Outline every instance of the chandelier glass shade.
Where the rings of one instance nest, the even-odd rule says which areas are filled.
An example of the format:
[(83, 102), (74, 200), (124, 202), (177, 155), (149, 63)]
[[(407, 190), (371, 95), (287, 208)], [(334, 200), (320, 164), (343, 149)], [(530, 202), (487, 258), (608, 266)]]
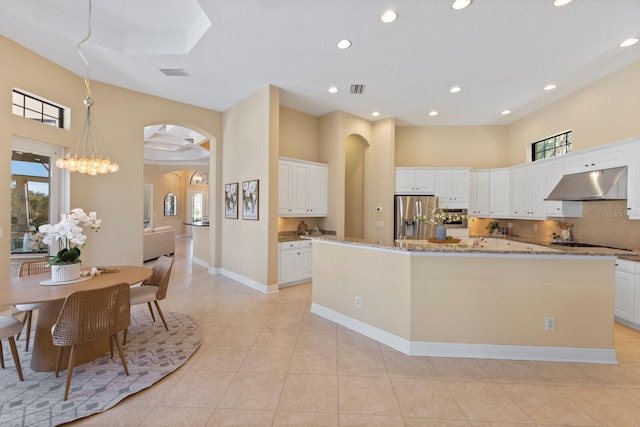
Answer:
[(86, 109), (86, 115), (82, 131), (76, 146), (73, 151), (63, 157), (58, 158), (55, 163), (58, 168), (69, 170), (71, 172), (86, 173), (93, 176), (118, 171), (120, 166), (116, 163), (112, 162), (101, 153), (94, 138), (91, 111), (94, 102), (90, 95), (89, 64), (81, 50), (81, 45), (89, 39), (91, 35), (91, 15), (92, 7), (91, 0), (89, 2), (88, 35), (78, 43), (77, 47), (78, 53), (85, 63), (86, 69), (84, 80), (87, 92), (84, 102)]

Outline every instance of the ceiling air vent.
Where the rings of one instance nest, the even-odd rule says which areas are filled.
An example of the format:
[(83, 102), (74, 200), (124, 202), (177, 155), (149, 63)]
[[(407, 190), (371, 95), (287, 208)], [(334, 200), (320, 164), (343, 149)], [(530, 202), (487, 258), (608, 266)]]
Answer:
[(364, 93), (365, 85), (361, 84), (352, 84), (350, 89), (350, 93), (353, 94), (362, 94)]
[(186, 70), (182, 68), (176, 69), (166, 68), (168, 69), (160, 69), (160, 70), (164, 75), (169, 76), (189, 76), (189, 74)]

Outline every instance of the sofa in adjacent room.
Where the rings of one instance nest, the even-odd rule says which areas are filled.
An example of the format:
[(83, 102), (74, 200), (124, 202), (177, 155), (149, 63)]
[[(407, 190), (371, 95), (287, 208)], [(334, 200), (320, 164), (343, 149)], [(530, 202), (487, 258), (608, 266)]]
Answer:
[(155, 227), (145, 228), (143, 234), (143, 261), (147, 261), (155, 259), (163, 255), (173, 255), (175, 251), (175, 230), (170, 226), (163, 226), (159, 227)]

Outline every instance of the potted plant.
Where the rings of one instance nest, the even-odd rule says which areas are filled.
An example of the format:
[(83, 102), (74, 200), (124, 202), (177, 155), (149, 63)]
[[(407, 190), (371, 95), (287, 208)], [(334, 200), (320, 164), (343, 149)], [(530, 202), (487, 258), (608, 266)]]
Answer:
[(88, 226), (93, 230), (98, 231), (102, 221), (98, 219), (95, 212), (91, 212), (87, 214), (80, 208), (75, 208), (69, 213), (61, 215), (61, 221), (55, 225), (47, 224), (40, 226), (34, 238), (41, 239), (43, 243), (50, 246), (58, 242), (60, 248), (56, 255), (47, 262), (52, 266), (52, 282), (59, 282), (70, 281), (80, 278), (81, 272), (80, 247), (85, 246), (86, 235), (82, 234), (83, 230), (82, 226)]
[(486, 228), (489, 232), (489, 234), (498, 234), (500, 229), (500, 227), (499, 222), (495, 221), (491, 221), (486, 227)]

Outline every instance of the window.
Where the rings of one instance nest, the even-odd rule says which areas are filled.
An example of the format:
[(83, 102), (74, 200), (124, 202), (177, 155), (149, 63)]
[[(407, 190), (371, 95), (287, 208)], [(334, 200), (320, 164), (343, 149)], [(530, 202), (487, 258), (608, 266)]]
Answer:
[(532, 161), (548, 158), (565, 154), (571, 151), (571, 131), (569, 131), (532, 143)]
[(64, 127), (64, 108), (47, 101), (21, 91), (14, 89), (12, 96), (12, 110), (13, 114), (44, 123), (51, 126), (62, 128)]

